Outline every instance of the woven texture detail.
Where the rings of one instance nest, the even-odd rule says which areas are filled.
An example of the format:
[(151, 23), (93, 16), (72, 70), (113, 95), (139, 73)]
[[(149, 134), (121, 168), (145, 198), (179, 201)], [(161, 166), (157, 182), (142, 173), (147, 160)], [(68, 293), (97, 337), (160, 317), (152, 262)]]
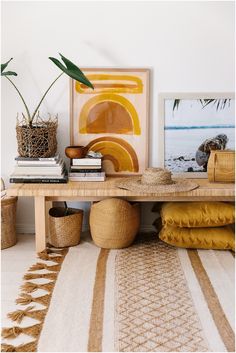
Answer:
[(18, 152), (20, 156), (25, 157), (32, 157), (30, 158), (39, 157), (50, 157), (55, 155), (57, 150), (57, 141), (56, 136), (58, 123), (57, 122), (57, 118), (53, 119), (51, 118), (46, 122), (38, 118), (36, 123), (31, 127), (24, 125), (25, 121), (18, 122), (16, 128), (16, 134), (18, 146)]
[(74, 246), (78, 244), (80, 240), (80, 237), (82, 228), (83, 214), (83, 210), (71, 208), (68, 208), (68, 213), (69, 214), (65, 215), (65, 209), (61, 207), (55, 207), (50, 209), (49, 214), (49, 229), (50, 233), (49, 240), (50, 244), (56, 247), (65, 247)]
[(135, 244), (132, 248), (128, 248), (119, 252), (116, 259), (117, 294), (116, 329), (116, 351), (140, 351), (144, 352), (151, 351), (159, 352), (182, 351), (208, 351), (207, 345), (203, 336), (203, 332), (194, 309), (194, 305), (189, 293), (187, 285), (176, 250), (167, 245), (157, 239)]
[(124, 200), (116, 199), (107, 199), (92, 205), (90, 215), (90, 228), (92, 237), (96, 245), (102, 248), (123, 248), (131, 245), (134, 240), (139, 228), (140, 224), (140, 208), (139, 204), (131, 204)]
[(12, 246), (16, 244), (17, 240), (16, 231), (16, 215), (17, 197), (7, 197), (9, 198), (2, 199), (1, 202), (1, 249), (4, 249)]

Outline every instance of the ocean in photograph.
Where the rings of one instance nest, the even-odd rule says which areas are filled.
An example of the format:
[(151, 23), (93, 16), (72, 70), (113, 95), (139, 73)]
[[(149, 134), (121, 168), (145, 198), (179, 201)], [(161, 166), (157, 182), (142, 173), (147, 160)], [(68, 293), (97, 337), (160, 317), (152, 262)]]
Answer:
[(235, 149), (235, 129), (233, 125), (226, 125), (224, 126), (177, 126), (165, 127), (165, 167), (174, 173), (183, 172), (204, 172), (203, 168), (199, 166), (196, 162), (195, 157), (196, 152), (198, 148), (206, 139), (213, 138), (220, 134), (224, 134), (228, 136), (228, 141), (226, 149)]

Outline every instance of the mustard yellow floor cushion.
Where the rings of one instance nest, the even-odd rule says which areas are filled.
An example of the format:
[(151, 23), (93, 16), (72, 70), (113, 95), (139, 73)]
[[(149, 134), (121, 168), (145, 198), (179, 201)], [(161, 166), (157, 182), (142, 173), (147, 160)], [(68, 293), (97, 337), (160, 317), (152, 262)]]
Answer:
[(235, 222), (235, 210), (234, 205), (230, 203), (218, 202), (171, 202), (163, 204), (161, 211), (162, 225), (168, 225), (182, 227), (214, 227), (227, 225)]
[(95, 244), (102, 248), (114, 249), (117, 248), (124, 248), (130, 246), (134, 240), (140, 225), (140, 206), (138, 203), (132, 204), (124, 200), (113, 198), (109, 199), (106, 199), (92, 205), (89, 219), (91, 235)]
[(171, 245), (184, 248), (214, 249), (228, 249), (235, 250), (235, 242), (234, 231), (232, 226), (217, 227), (207, 228), (181, 228), (170, 226), (164, 226), (159, 234), (159, 238), (165, 242)]

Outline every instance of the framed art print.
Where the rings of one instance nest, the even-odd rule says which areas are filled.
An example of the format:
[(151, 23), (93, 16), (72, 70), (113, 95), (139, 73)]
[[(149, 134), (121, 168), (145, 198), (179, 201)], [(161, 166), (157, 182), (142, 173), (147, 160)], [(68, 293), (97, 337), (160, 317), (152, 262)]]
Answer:
[(94, 90), (76, 81), (71, 80), (71, 144), (85, 146), (90, 150), (97, 152), (101, 152), (103, 156), (103, 165), (105, 172), (109, 175), (135, 175), (141, 174), (147, 166), (148, 160), (148, 126), (149, 104), (149, 69), (112, 69), (104, 68), (100, 69), (86, 68), (83, 71), (85, 75), (93, 84)]
[(163, 125), (163, 129), (164, 133), (160, 148), (163, 156), (163, 166), (169, 170), (176, 176), (193, 177), (202, 178), (207, 177), (207, 163), (209, 156), (211, 150), (218, 149), (235, 149), (235, 101), (233, 93), (168, 93), (160, 95), (160, 118)]

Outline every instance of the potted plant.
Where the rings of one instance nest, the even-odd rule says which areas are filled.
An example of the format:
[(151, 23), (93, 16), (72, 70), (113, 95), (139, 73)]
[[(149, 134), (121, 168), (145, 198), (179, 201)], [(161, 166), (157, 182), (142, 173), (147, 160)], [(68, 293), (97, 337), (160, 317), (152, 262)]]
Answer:
[(17, 92), (23, 103), (25, 109), (25, 113), (22, 113), (22, 119), (20, 122), (17, 118), (16, 135), (17, 135), (18, 151), (19, 155), (23, 157), (50, 157), (55, 155), (57, 148), (56, 132), (57, 130), (57, 118), (50, 118), (46, 121), (40, 118), (39, 113), (39, 108), (48, 92), (56, 82), (64, 73), (75, 80), (91, 88), (94, 88), (92, 84), (78, 67), (69, 60), (60, 54), (63, 64), (58, 59), (51, 57), (48, 58), (62, 71), (58, 77), (52, 82), (42, 97), (32, 114), (31, 114), (27, 104), (20, 91), (10, 77), (13, 76), (17, 76), (17, 73), (12, 71), (5, 71), (8, 65), (13, 58), (1, 65), (1, 76), (5, 77), (10, 82)]

